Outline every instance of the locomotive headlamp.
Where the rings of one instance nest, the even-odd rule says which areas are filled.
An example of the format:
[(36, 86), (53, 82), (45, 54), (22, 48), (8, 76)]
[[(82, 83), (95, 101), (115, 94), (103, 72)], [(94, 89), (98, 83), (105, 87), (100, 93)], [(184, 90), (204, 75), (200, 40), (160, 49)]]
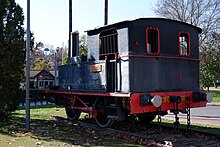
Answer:
[(156, 95), (151, 99), (151, 103), (156, 107), (160, 107), (162, 103), (162, 97), (158, 95)]
[(206, 96), (206, 99), (209, 103), (212, 102), (213, 98), (213, 96), (211, 92), (208, 92)]

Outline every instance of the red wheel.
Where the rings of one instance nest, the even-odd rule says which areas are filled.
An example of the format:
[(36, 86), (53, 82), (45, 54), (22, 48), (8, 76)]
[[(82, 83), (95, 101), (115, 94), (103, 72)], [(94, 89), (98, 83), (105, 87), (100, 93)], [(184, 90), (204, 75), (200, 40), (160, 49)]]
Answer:
[(72, 99), (71, 97), (71, 101), (69, 101), (67, 106), (65, 107), (67, 118), (70, 120), (78, 120), (79, 116), (80, 118), (81, 113), (82, 112), (77, 109), (75, 109), (78, 105), (79, 107), (79, 101), (78, 103), (77, 98)]
[(67, 117), (69, 120), (78, 120), (79, 116), (80, 118), (81, 112), (79, 110), (73, 109), (71, 107), (67, 107), (65, 108)]
[(114, 120), (110, 118), (109, 117), (109, 109), (107, 109), (106, 105), (105, 100), (101, 98), (97, 98), (95, 101), (94, 106), (95, 106), (95, 110), (97, 110), (97, 117), (95, 117), (95, 120), (97, 124), (101, 127), (106, 127), (111, 126), (114, 122)]

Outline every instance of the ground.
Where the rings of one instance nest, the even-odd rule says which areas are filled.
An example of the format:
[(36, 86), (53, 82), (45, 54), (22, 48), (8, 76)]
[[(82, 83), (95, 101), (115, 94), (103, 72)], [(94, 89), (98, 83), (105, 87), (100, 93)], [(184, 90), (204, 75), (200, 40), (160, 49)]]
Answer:
[(211, 87), (210, 90), (210, 91), (213, 95), (213, 102), (215, 102), (220, 103), (220, 88), (215, 88)]
[(98, 146), (102, 145), (107, 146), (138, 146), (134, 143), (130, 142), (116, 138), (110, 136), (106, 134), (101, 134), (92, 130), (88, 129), (84, 129), (80, 127), (76, 124), (68, 122), (61, 122), (55, 119), (51, 116), (60, 116), (65, 117), (65, 113), (63, 108), (52, 105), (48, 108), (36, 108), (32, 107), (31, 112), (31, 127), (30, 132), (25, 132), (25, 112), (23, 108), (23, 110), (19, 110), (12, 114), (11, 119), (0, 124), (0, 146), (18, 146), (22, 147), (31, 146), (70, 146), (74, 145), (79, 146)]
[[(95, 131), (91, 129), (85, 129), (78, 126), (78, 124), (69, 122), (67, 121), (61, 122), (52, 116), (57, 116), (66, 117), (64, 108), (53, 105), (48, 105), (50, 106), (31, 107), (31, 127), (30, 132), (26, 132), (25, 127), (25, 111), (22, 107), (11, 115), (8, 120), (0, 123), (0, 146), (18, 146), (22, 147), (31, 146), (41, 146), (39, 147), (48, 146), (73, 146), (71, 145), (78, 146), (139, 146), (139, 144), (128, 140), (122, 140), (112, 136), (110, 136), (106, 133), (102, 133)], [(212, 93), (214, 94), (214, 98), (215, 102), (220, 102), (220, 89), (211, 89)], [(217, 128), (210, 126), (202, 126), (202, 129), (208, 128), (210, 130), (219, 131), (219, 127)], [(199, 112), (207, 114), (206, 112), (202, 112), (199, 107)]]

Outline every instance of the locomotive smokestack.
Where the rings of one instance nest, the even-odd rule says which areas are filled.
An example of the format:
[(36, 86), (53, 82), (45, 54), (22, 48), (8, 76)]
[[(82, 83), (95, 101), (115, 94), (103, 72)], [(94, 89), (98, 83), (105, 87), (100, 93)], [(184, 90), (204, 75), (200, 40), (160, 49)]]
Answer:
[(71, 33), (72, 37), (72, 38), (71, 41), (72, 39), (71, 45), (72, 43), (72, 49), (71, 47), (72, 53), (72, 57), (78, 56), (79, 54), (79, 33), (80, 32), (76, 31)]
[(71, 55), (71, 39), (72, 25), (72, 0), (69, 0), (69, 36), (68, 49), (68, 61), (70, 61)]
[(107, 25), (108, 23), (108, 0), (105, 0), (105, 11), (104, 9), (105, 13), (104, 20), (104, 25)]

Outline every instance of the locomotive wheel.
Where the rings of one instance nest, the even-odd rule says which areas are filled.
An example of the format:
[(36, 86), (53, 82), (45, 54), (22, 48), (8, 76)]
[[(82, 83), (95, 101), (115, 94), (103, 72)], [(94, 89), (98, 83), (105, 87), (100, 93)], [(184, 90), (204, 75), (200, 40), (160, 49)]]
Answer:
[(65, 108), (67, 117), (69, 120), (78, 120), (78, 119), (80, 116), (81, 112), (78, 110), (65, 107), (67, 108)]
[(150, 114), (146, 115), (148, 114), (142, 114), (137, 116), (139, 121), (143, 124), (147, 124), (154, 120), (156, 117), (156, 116), (157, 115), (153, 114), (148, 115)]
[(108, 109), (106, 107), (105, 100), (100, 98), (97, 98), (95, 101), (94, 105), (95, 109), (96, 111), (97, 109), (97, 116), (95, 118), (96, 123), (101, 127), (104, 127), (102, 128), (110, 126), (114, 123), (114, 120), (110, 118), (107, 117), (109, 116)]

